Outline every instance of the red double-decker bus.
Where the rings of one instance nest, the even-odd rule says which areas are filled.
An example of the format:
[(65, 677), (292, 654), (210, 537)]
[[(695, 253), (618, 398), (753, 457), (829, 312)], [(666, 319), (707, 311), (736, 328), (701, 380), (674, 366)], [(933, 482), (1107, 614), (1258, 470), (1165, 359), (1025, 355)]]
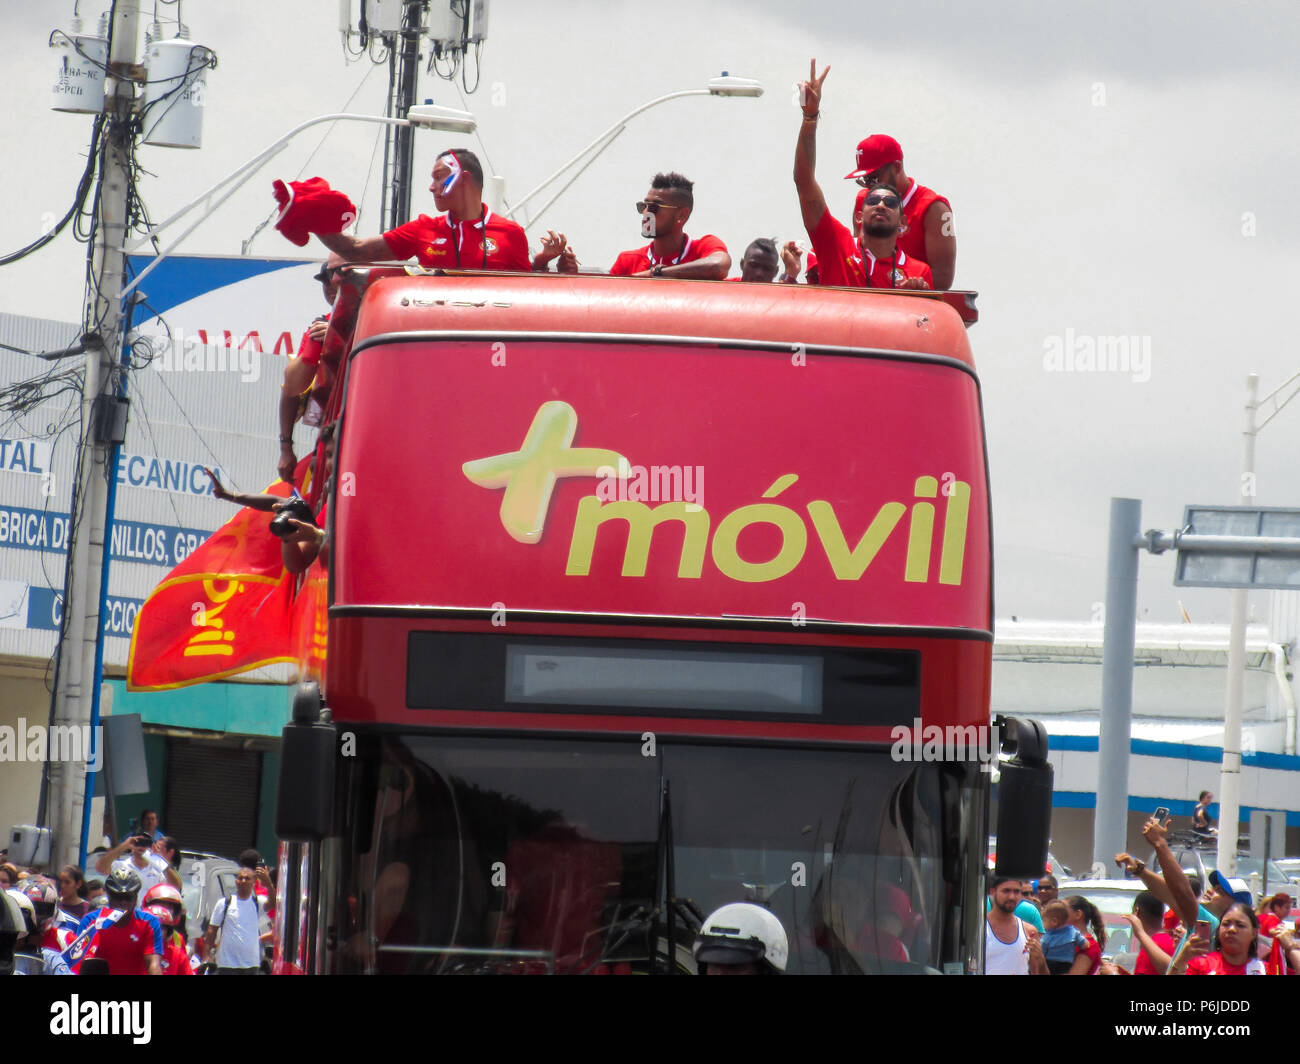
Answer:
[(987, 733), (992, 641), (990, 514), (979, 386), (957, 297), (789, 286), (482, 274), (436, 276), (380, 267), (355, 270), (335, 312), (340, 424), (329, 507), (329, 545), (302, 588), (319, 612), (303, 647), (307, 675), (285, 735), (279, 816), (282, 849), (279, 954), (283, 969), (322, 972), (693, 971), (690, 944), (703, 915), (727, 902), (753, 900), (779, 916), (790, 940), (790, 973), (980, 970), (990, 775), (972, 751), (954, 756), (951, 739)]

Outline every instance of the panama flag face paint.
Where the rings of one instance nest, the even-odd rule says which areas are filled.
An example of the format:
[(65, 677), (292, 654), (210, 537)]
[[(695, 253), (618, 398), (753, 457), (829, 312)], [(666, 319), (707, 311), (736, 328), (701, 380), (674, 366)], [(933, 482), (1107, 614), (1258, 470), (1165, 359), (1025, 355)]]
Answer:
[(461, 166), (453, 151), (439, 158), (444, 162), (451, 172), (443, 181), (440, 187), (440, 194), (445, 196), (453, 190), (463, 173)]

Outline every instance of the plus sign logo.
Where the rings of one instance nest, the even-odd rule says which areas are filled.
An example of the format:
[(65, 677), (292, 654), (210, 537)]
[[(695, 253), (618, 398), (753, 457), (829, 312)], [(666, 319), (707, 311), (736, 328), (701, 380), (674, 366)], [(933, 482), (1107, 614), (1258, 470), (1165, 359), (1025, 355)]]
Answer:
[(504, 488), (500, 514), (503, 527), (518, 542), (535, 545), (542, 536), (556, 480), (563, 477), (600, 477), (609, 470), (627, 466), (627, 460), (616, 451), (600, 448), (571, 448), (578, 424), (578, 417), (573, 407), (564, 401), (548, 401), (539, 408), (519, 450), (464, 463), (461, 470), (472, 483), (488, 489)]

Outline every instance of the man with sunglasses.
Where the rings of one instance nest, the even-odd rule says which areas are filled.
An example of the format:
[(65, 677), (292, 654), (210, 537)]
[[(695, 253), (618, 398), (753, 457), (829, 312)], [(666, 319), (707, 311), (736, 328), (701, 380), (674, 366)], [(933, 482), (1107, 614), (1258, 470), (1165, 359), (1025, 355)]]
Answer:
[(899, 247), (906, 255), (929, 264), (937, 289), (950, 289), (955, 274), (956, 242), (950, 205), (946, 198), (908, 177), (904, 171), (902, 149), (894, 138), (884, 134), (874, 134), (858, 143), (855, 169), (845, 179), (855, 179), (865, 190), (887, 183), (900, 191), (907, 229), (899, 236)]
[(930, 289), (933, 285), (930, 267), (899, 247), (899, 236), (906, 228), (901, 195), (896, 188), (886, 185), (867, 190), (860, 213), (855, 211), (853, 233), (831, 214), (815, 176), (816, 125), (820, 115), (821, 88), (830, 67), (817, 76), (814, 59), (810, 79), (803, 83), (801, 93), (803, 116), (795, 154), (794, 175), (802, 216), (818, 261), (820, 284), (830, 286)]
[(644, 200), (636, 202), (636, 209), (641, 217), (643, 236), (651, 238), (651, 243), (643, 248), (621, 252), (609, 272), (613, 276), (668, 277), (682, 279), (724, 280), (731, 267), (731, 259), (724, 243), (717, 236), (688, 237), (684, 228), (693, 208), (693, 183), (681, 174), (672, 172), (656, 174)]
[(442, 152), (434, 162), (430, 188), (439, 217), (421, 216), (381, 235), (362, 239), (339, 233), (316, 233), (321, 242), (347, 262), (403, 260), (416, 256), (421, 266), (460, 269), (482, 269), (529, 272), (528, 239), (518, 224), (490, 210), (482, 201), (483, 171), (476, 154), (463, 148)]

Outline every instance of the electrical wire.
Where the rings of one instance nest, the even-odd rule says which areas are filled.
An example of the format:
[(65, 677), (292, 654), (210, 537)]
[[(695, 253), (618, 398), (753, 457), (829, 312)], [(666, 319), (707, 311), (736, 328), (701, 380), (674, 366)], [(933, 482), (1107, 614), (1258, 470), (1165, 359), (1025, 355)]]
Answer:
[(86, 165), (79, 180), (72, 205), (55, 226), (47, 233), (23, 248), (0, 258), (0, 267), (16, 262), (53, 241), (73, 219), (80, 216), (93, 183), (99, 160), (99, 150), (101, 142), (105, 116), (101, 114), (95, 118), (92, 130)]

